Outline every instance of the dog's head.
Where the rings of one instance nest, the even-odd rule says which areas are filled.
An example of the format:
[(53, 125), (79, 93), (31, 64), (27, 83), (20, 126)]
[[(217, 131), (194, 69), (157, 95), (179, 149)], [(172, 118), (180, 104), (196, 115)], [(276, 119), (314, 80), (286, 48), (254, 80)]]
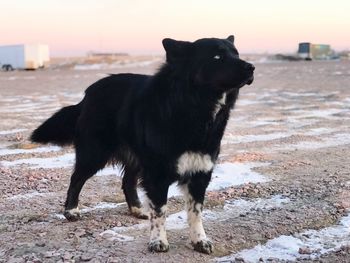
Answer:
[(239, 58), (239, 54), (234, 45), (234, 36), (230, 36), (226, 39), (208, 38), (200, 39), (194, 42), (178, 41), (167, 38), (163, 40), (163, 45), (166, 51), (167, 64), (178, 64), (186, 65), (186, 68), (190, 67), (190, 79), (195, 86), (202, 86), (214, 88), (221, 91), (226, 91), (240, 88), (246, 84), (250, 85), (253, 81), (254, 77), (253, 73), (255, 68), (253, 65)]

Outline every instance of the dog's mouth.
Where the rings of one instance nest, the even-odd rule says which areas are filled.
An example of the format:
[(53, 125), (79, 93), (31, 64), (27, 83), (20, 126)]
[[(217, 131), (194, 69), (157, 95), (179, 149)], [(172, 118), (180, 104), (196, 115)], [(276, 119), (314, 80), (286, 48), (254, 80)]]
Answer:
[(248, 77), (242, 81), (237, 84), (233, 85), (231, 84), (221, 85), (221, 87), (226, 89), (227, 90), (235, 89), (239, 89), (246, 85), (251, 85), (253, 83), (254, 79), (254, 75), (252, 73), (252, 75)]
[(253, 83), (254, 79), (254, 75), (252, 75), (246, 79), (244, 81), (243, 80), (239, 86), (238, 84), (238, 88), (240, 88), (244, 86), (245, 85), (251, 85)]
[(249, 78), (248, 79), (246, 82), (247, 85), (251, 85), (253, 83), (254, 79), (254, 75), (253, 75)]

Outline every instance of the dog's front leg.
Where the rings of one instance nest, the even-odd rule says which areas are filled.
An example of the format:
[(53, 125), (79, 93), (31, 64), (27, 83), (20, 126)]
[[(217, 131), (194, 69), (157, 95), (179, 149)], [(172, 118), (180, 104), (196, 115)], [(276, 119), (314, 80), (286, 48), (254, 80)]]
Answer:
[(148, 186), (148, 182), (143, 181), (144, 187), (147, 194), (148, 200), (145, 201), (148, 202), (144, 205), (149, 207), (151, 228), (150, 233), (150, 240), (148, 248), (152, 252), (167, 252), (169, 249), (169, 244), (167, 238), (165, 226), (166, 216), (166, 212), (167, 208), (166, 206), (168, 189), (169, 185), (165, 183), (163, 184), (157, 184), (154, 182), (149, 185)]
[(190, 179), (187, 183), (182, 185), (181, 189), (182, 188), (186, 205), (187, 217), (188, 222), (190, 230), (190, 237), (191, 243), (194, 249), (195, 250), (203, 253), (210, 254), (213, 252), (213, 244), (207, 237), (204, 230), (202, 220), (202, 215), (203, 203), (206, 189), (209, 183), (211, 177), (211, 173), (197, 173), (192, 175)]
[(149, 246), (148, 247), (150, 251), (155, 252), (167, 252), (169, 249), (169, 244), (167, 238), (165, 226), (166, 216), (166, 205), (164, 205), (160, 207), (151, 207), (150, 210), (150, 217), (151, 229)]

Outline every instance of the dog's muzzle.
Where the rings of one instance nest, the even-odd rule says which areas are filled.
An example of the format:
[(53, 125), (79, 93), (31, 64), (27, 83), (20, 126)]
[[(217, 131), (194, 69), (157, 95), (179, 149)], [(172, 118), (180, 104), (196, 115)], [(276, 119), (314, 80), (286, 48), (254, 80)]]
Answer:
[(250, 73), (250, 77), (247, 79), (246, 84), (248, 85), (252, 84), (252, 83), (254, 80), (254, 73), (255, 67), (254, 65), (250, 63), (246, 63), (245, 68), (245, 69), (248, 73), (249, 75)]

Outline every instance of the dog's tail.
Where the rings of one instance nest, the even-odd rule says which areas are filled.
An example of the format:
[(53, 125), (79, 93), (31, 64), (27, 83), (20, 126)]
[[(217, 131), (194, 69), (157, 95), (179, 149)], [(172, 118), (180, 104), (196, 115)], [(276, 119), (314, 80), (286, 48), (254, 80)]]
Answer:
[(75, 136), (76, 128), (77, 121), (80, 114), (82, 101), (79, 104), (65, 107), (57, 112), (43, 123), (36, 129), (32, 132), (30, 139), (32, 142), (41, 143), (45, 144), (50, 143), (62, 146), (72, 144)]

